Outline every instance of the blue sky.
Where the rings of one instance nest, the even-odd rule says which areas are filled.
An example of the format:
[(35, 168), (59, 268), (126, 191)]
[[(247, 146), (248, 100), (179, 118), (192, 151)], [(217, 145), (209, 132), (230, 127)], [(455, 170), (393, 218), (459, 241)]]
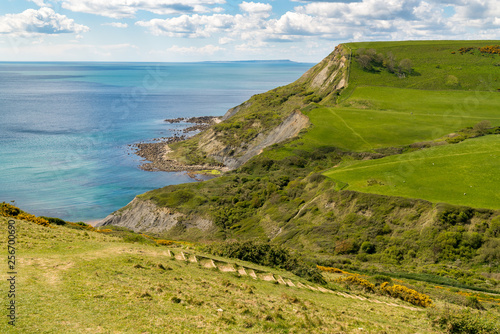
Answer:
[(3, 0), (0, 6), (0, 61), (195, 61), (218, 60), (286, 59), (305, 62), (317, 62), (327, 55), (338, 44), (343, 42), (376, 40), (457, 39), (500, 39), (500, 0), (342, 0), (320, 1), (290, 0), (258, 1), (208, 0), (22, 0)]

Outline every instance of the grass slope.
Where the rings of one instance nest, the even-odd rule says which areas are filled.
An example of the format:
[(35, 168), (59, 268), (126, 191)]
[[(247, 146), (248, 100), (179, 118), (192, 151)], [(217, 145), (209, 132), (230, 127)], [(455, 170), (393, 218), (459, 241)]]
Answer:
[(453, 204), (494, 209), (500, 209), (500, 196), (498, 189), (500, 182), (500, 176), (497, 169), (500, 164), (500, 136), (492, 135), (472, 139), (453, 145), (438, 146), (423, 150), (374, 160), (345, 163), (325, 173), (329, 177), (349, 184), (348, 189), (364, 192), (423, 199), (435, 202), (445, 202)]
[[(416, 310), (394, 306), (403, 302), (378, 295), (377, 300), (394, 305), (382, 304), (290, 287), (204, 268), (196, 264), (172, 259), (166, 256), (166, 247), (126, 243), (119, 238), (91, 231), (74, 230), (59, 226), (43, 227), (32, 223), (17, 220), (17, 281), (16, 302), (18, 319), (14, 331), (4, 319), (0, 324), (0, 333), (187, 333), (211, 333), (220, 332), (235, 333), (294, 332), (323, 333), (327, 332), (372, 333), (390, 332), (411, 333), (419, 332), (432, 333), (439, 332), (422, 309)], [(0, 218), (2, 240), (6, 240), (6, 218)], [(7, 291), (7, 280), (3, 278), (0, 285), (2, 291)], [(296, 280), (301, 280), (288, 273), (284, 273)]]
[[(500, 44), (500, 41), (418, 41), (414, 42), (383, 42), (346, 44), (353, 50), (349, 84), (336, 105), (314, 104), (303, 110), (310, 119), (312, 126), (296, 140), (288, 143), (279, 149), (265, 152), (269, 158), (278, 159), (296, 155), (297, 150), (311, 151), (323, 146), (336, 147), (346, 151), (369, 152), (419, 143), (443, 141), (447, 136), (487, 120), (492, 126), (500, 126), (500, 82), (500, 55), (482, 54), (477, 51), (463, 54), (457, 51), (462, 47), (477, 47)], [(455, 156), (438, 171), (422, 168), (412, 173), (403, 185), (394, 186), (394, 181), (368, 186), (366, 181), (397, 177), (403, 181), (397, 169), (413, 167), (410, 161), (414, 155), (424, 155), (433, 158), (466, 149), (469, 145), (460, 145), (453, 148), (437, 148), (425, 153), (386, 158), (382, 161), (394, 161), (393, 165), (377, 168), (378, 162), (362, 163), (358, 166), (374, 166), (355, 171), (345, 171), (341, 168), (325, 174), (337, 180), (349, 183), (352, 190), (379, 194), (427, 199), (431, 201), (496, 209), (500, 208), (496, 190), (500, 184), (493, 161), (488, 161), (487, 155), (473, 155)], [(382, 55), (393, 54), (397, 62), (406, 57), (413, 62), (413, 73), (402, 77), (376, 66), (369, 70), (363, 70), (356, 60), (356, 54), (362, 50), (372, 48)], [(486, 147), (476, 142), (480, 151), (493, 150), (498, 139), (484, 139)], [(471, 185), (475, 188), (471, 193), (463, 188)], [(407, 163), (395, 164), (401, 160)]]

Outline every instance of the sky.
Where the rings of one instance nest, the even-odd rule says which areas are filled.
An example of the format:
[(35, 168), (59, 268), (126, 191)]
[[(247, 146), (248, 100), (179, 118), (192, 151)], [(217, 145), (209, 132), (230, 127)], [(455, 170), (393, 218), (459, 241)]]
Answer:
[(132, 61), (149, 62), (216, 61), (282, 59), (303, 62), (318, 62), (332, 51), (336, 45), (346, 42), (367, 41), (470, 39), (500, 39), (500, 0), (341, 0), (319, 1), (293, 0), (242, 1), (222, 0), (11, 0), (2, 0), (0, 7), (0, 61)]

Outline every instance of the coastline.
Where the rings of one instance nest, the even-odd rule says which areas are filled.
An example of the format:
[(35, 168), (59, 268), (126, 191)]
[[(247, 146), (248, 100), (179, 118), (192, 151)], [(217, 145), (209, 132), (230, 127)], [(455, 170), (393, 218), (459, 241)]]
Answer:
[(171, 150), (168, 145), (177, 142), (185, 140), (221, 121), (220, 117), (210, 116), (202, 116), (200, 117), (165, 119), (166, 122), (170, 124), (184, 122), (194, 124), (182, 130), (183, 135), (175, 135), (170, 137), (157, 138), (150, 140), (154, 142), (142, 142), (129, 145), (135, 151), (132, 152), (145, 160), (138, 166), (141, 170), (153, 172), (159, 171), (174, 172), (188, 172), (188, 175), (196, 180), (200, 180), (196, 176), (198, 171), (215, 170), (223, 170), (221, 166), (203, 165), (186, 165), (168, 157), (168, 154)]

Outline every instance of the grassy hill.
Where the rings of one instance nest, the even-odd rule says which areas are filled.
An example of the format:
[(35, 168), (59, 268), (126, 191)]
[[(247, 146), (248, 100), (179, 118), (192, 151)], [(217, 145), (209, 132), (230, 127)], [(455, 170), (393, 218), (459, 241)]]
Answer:
[[(460, 150), (468, 145), (460, 145), (455, 148), (434, 148), (431, 152), (406, 154), (413, 150), (442, 144), (455, 143), (468, 138), (465, 132), (485, 123), (492, 129), (500, 125), (500, 115), (498, 107), (500, 103), (500, 54), (480, 52), (480, 46), (499, 44), (499, 41), (420, 41), (408, 42), (353, 43), (347, 45), (352, 51), (349, 86), (342, 92), (337, 104), (318, 103), (303, 110), (313, 125), (300, 138), (287, 144), (282, 149), (265, 152), (269, 158), (278, 159), (293, 155), (297, 148), (310, 151), (322, 146), (336, 147), (346, 151), (365, 152), (390, 152), (391, 148), (410, 146), (397, 153), (406, 153), (387, 161), (411, 161), (415, 155), (446, 155), (448, 151)], [(479, 207), (498, 209), (498, 196), (495, 190), (500, 184), (495, 177), (493, 160), (486, 164), (481, 159), (475, 160), (473, 156), (468, 156), (471, 160), (463, 161), (457, 156), (451, 164), (466, 163), (467, 167), (458, 167), (455, 172), (443, 169), (439, 177), (433, 178), (423, 170), (413, 175), (421, 180), (419, 184), (407, 183), (403, 187), (366, 186), (367, 179), (379, 180), (381, 173), (402, 174), (388, 166), (386, 171), (365, 170), (364, 178), (354, 182), (354, 173), (343, 179), (344, 174), (332, 171), (325, 174), (350, 185), (348, 189), (373, 193), (425, 199), (435, 202), (442, 202)], [(370, 49), (382, 59), (391, 53), (396, 63), (404, 58), (412, 60), (412, 69), (410, 73), (389, 72), (383, 64), (372, 61), (369, 68), (363, 68), (358, 62), (360, 52), (364, 54)], [(467, 178), (475, 179), (474, 188), (477, 195), (473, 198), (458, 197), (456, 189), (463, 189), (462, 180), (456, 178), (459, 169), (463, 172), (467, 168)], [(481, 151), (494, 150), (500, 140), (497, 135), (493, 135), (485, 143)], [(394, 168), (409, 168), (411, 162), (406, 165), (390, 165)], [(496, 134), (500, 132), (497, 128), (489, 133)], [(471, 50), (464, 53), (464, 47)]]
[[(16, 220), (17, 241), (16, 310), (17, 318), (15, 327), (8, 325), (5, 319), (0, 324), (1, 333), (32, 333), (36, 332), (65, 333), (176, 333), (183, 332), (206, 333), (220, 332), (235, 333), (286, 333), (297, 332), (320, 333), (330, 332), (363, 333), (399, 332), (404, 333), (438, 333), (450, 326), (457, 328), (468, 326), (480, 333), (498, 333), (498, 311), (499, 295), (438, 286), (421, 281), (391, 278), (383, 276), (361, 276), (331, 268), (323, 268), (326, 285), (313, 284), (288, 272), (234, 259), (225, 258), (200, 252), (201, 245), (180, 243), (163, 246), (148, 237), (123, 230), (95, 230), (83, 225), (78, 226), (71, 224), (42, 226), (30, 221)], [(392, 291), (393, 296), (381, 288), (383, 282), (389, 282), (387, 286), (399, 286), (417, 296), (431, 296), (434, 307), (427, 309), (402, 300)], [(249, 277), (250, 270), (294, 282), (294, 286)], [(7, 239), (7, 218), (0, 217), (2, 241)], [(232, 266), (247, 269), (245, 274), (227, 270)], [(216, 267), (210, 268), (202, 262), (201, 258), (210, 259)], [(0, 284), (2, 291), (8, 291), (6, 278)], [(190, 259), (197, 255), (198, 263), (183, 259), (184, 255)], [(477, 311), (477, 307), (485, 308), (489, 311)]]
[(434, 202), (447, 202), (452, 204), (469, 206), (481, 208), (500, 209), (500, 194), (498, 190), (500, 183), (500, 177), (498, 170), (500, 163), (500, 140), (494, 136), (485, 136), (472, 139), (453, 145), (436, 146), (422, 151), (417, 151), (400, 155), (394, 155), (381, 159), (365, 161), (347, 162), (324, 173), (329, 177), (347, 183), (347, 189), (365, 192), (412, 198), (421, 198)]

